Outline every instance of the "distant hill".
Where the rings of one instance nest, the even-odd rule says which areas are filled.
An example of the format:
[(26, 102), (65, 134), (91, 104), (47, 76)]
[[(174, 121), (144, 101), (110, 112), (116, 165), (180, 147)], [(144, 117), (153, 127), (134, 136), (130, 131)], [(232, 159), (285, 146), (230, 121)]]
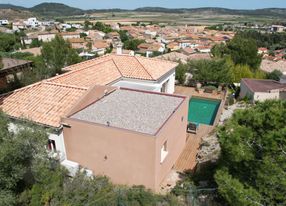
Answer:
[(23, 9), (16, 8), (18, 9), (7, 8), (3, 9), (5, 8), (0, 8), (0, 19), (6, 19), (10, 20), (19, 19), (26, 19), (32, 16), (36, 16), (31, 12), (27, 10)]
[(0, 9), (13, 9), (26, 10), (26, 8), (24, 7), (18, 6), (11, 4), (0, 4)]
[(193, 8), (181, 8), (173, 9), (158, 7), (141, 7), (143, 8), (139, 8), (135, 9), (135, 11), (142, 12), (153, 12), (174, 13), (190, 13), (188, 12), (195, 13), (207, 13), (211, 14), (238, 15), (243, 15), (262, 16), (269, 16), (282, 17), (286, 17), (286, 8), (268, 8), (264, 9), (248, 10), (239, 10), (222, 8), (214, 7)]
[(134, 10), (120, 9), (96, 9), (84, 10), (77, 8), (71, 7), (64, 4), (58, 3), (42, 3), (31, 8), (27, 8), (10, 4), (0, 4), (0, 10), (5, 9), (9, 9), (17, 11), (27, 11), (31, 12), (37, 16), (49, 17), (70, 16), (88, 14), (104, 12), (124, 12), (128, 11), (143, 12), (152, 12), (175, 13), (186, 13), (203, 14), (226, 15), (243, 15), (260, 16), (275, 17), (286, 18), (286, 8), (271, 8), (251, 10), (240, 10), (221, 8), (214, 7), (196, 8), (175, 8), (175, 9), (159, 7), (146, 7), (138, 8)]
[(64, 4), (58, 3), (42, 3), (40, 4), (35, 6), (29, 9), (31, 11), (43, 16), (66, 16), (81, 15), (85, 13), (85, 11), (80, 9), (68, 6)]

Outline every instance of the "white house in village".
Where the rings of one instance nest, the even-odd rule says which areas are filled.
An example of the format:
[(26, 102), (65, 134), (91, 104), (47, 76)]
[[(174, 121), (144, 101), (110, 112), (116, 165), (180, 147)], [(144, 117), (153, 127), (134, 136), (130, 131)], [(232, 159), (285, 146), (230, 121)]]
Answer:
[(0, 95), (0, 108), (10, 117), (16, 120), (27, 119), (35, 123), (51, 129), (49, 134), (48, 147), (51, 150), (56, 152), (61, 160), (66, 159), (66, 154), (61, 120), (78, 101), (95, 85), (102, 85), (129, 88), (135, 90), (142, 90), (155, 92), (174, 93), (175, 87), (175, 69), (178, 64), (173, 62), (157, 59), (138, 56), (120, 55), (112, 54), (90, 60), (64, 68), (67, 72), (63, 74), (22, 88), (8, 94)]
[(2, 19), (1, 21), (0, 19), (0, 25), (4, 25), (2, 26), (7, 25), (9, 24), (9, 21), (6, 19)]
[(24, 24), (28, 27), (35, 28), (39, 26), (40, 26), (40, 22), (36, 19), (38, 18), (33, 17), (32, 18), (28, 18), (25, 22), (24, 20)]
[(53, 40), (55, 38), (56, 34), (57, 33), (49, 32), (42, 32), (44, 33), (39, 33), (38, 36), (38, 40), (44, 42), (49, 42)]

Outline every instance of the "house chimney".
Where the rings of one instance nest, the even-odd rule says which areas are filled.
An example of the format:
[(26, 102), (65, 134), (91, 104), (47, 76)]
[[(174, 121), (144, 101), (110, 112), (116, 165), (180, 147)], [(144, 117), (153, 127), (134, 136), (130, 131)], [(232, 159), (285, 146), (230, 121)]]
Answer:
[(116, 54), (118, 55), (122, 55), (122, 47), (123, 47), (122, 43), (118, 43), (116, 47)]

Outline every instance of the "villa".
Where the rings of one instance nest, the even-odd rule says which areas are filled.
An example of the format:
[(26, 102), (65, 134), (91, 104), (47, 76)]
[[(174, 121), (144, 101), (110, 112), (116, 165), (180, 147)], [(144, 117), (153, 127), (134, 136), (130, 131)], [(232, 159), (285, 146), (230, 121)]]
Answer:
[(49, 138), (53, 145), (52, 149), (59, 153), (60, 159), (65, 159), (66, 155), (63, 137), (61, 118), (65, 116), (70, 109), (92, 88), (96, 85), (120, 87), (143, 90), (151, 92), (157, 92), (174, 93), (175, 68), (177, 63), (162, 60), (131, 56), (121, 55), (107, 55), (102, 57), (87, 61), (64, 68), (67, 72), (63, 74), (22, 88), (0, 96), (0, 107), (7, 115), (13, 119), (20, 120), (26, 119), (45, 127), (51, 128), (51, 132)]
[(97, 175), (107, 175), (114, 183), (128, 185), (143, 185), (155, 191), (159, 191), (160, 184), (172, 168), (183, 150), (186, 142), (187, 113), (188, 109), (188, 97), (182, 96), (114, 87), (96, 86), (77, 102), (67, 116), (62, 119), (63, 131), (67, 160), (63, 162), (69, 166), (77, 163)]

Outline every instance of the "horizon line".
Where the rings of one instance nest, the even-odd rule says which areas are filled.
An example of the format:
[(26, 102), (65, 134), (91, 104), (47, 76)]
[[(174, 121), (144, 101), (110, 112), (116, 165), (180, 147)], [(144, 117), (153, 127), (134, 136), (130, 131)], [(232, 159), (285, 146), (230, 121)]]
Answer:
[(86, 9), (74, 6), (69, 5), (64, 3), (54, 2), (41, 2), (43, 3), (36, 4), (32, 6), (29, 7), (16, 5), (17, 4), (7, 3), (0, 3), (0, 5), (9, 5), (13, 6), (22, 7), (26, 9), (30, 9), (36, 6), (43, 4), (61, 4), (67, 6), (85, 11), (92, 10), (113, 10), (117, 9), (122, 10), (127, 10), (131, 11), (142, 8), (158, 8), (167, 9), (180, 10), (187, 9), (185, 10), (192, 9), (216, 8), (220, 9), (239, 10), (254, 10), (273, 9), (286, 9), (286, 7), (271, 7), (253, 8), (233, 8), (227, 7), (211, 6), (193, 7), (181, 8), (183, 7), (170, 7), (152, 6), (144, 6), (131, 9), (132, 8), (120, 8), (116, 7), (112, 8), (96, 8)]

